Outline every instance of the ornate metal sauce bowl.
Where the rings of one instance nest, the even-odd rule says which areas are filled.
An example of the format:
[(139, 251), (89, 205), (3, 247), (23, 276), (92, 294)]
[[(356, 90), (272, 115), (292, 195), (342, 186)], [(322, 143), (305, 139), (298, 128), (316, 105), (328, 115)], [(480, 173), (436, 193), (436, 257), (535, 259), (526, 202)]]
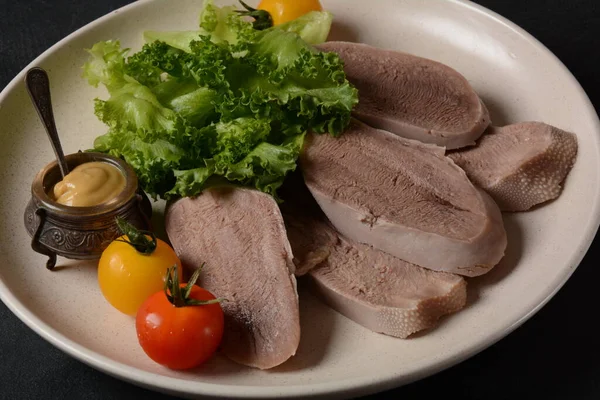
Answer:
[(32, 239), (31, 244), (32, 250), (50, 257), (46, 265), (48, 269), (54, 269), (58, 255), (71, 259), (89, 260), (98, 258), (110, 242), (122, 234), (116, 224), (116, 217), (122, 217), (139, 229), (151, 230), (152, 207), (146, 194), (139, 188), (137, 176), (131, 167), (120, 159), (102, 153), (80, 152), (65, 156), (65, 160), (70, 170), (83, 163), (94, 161), (106, 162), (118, 168), (124, 175), (126, 179), (125, 189), (111, 201), (96, 206), (86, 207), (73, 207), (59, 204), (48, 194), (53, 186), (63, 178), (56, 160), (39, 171), (32, 184), (31, 190), (32, 196), (25, 209), (24, 218), (25, 227)]

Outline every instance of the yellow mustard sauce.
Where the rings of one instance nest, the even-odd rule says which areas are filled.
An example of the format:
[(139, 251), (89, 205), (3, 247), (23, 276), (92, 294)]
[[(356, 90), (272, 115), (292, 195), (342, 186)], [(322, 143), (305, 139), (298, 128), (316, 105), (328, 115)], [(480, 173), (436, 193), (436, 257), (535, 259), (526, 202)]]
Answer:
[(105, 162), (87, 162), (76, 167), (59, 182), (53, 187), (53, 197), (56, 202), (67, 206), (80, 207), (95, 206), (109, 201), (115, 198), (121, 192), (125, 189), (126, 183), (125, 175), (116, 167)]

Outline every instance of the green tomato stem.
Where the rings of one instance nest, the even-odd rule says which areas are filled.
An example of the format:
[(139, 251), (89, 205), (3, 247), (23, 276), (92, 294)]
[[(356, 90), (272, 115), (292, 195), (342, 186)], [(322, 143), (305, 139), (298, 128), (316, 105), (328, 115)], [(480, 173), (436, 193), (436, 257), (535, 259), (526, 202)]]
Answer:
[(189, 298), (193, 287), (197, 281), (204, 264), (196, 270), (182, 291), (179, 281), (178, 270), (177, 265), (174, 265), (168, 268), (164, 286), (165, 295), (170, 302), (176, 307), (195, 306), (199, 306), (219, 303), (226, 300), (221, 298), (209, 300), (200, 300)]
[[(149, 231), (139, 230), (134, 226), (121, 217), (116, 217), (116, 223), (123, 235), (127, 236), (128, 241), (117, 239), (117, 241), (121, 241), (127, 243), (133, 247), (139, 252), (146, 255), (152, 254), (155, 250), (157, 246), (157, 239), (155, 234)], [(150, 239), (146, 237), (150, 235)]]
[(262, 30), (267, 29), (273, 26), (273, 21), (271, 15), (265, 10), (258, 10), (251, 7), (241, 0), (238, 0), (241, 4), (247, 11), (240, 10), (236, 10), (240, 15), (244, 16), (248, 16), (254, 18), (253, 28), (257, 30)]

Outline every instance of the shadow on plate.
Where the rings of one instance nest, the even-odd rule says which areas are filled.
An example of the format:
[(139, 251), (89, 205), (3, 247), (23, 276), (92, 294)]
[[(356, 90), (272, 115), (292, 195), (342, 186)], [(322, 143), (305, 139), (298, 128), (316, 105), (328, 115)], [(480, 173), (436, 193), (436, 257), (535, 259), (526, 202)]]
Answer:
[(522, 256), (524, 246), (522, 229), (517, 220), (505, 214), (503, 219), (507, 237), (507, 247), (503, 259), (488, 273), (478, 277), (468, 279), (467, 298), (467, 307), (478, 300), (481, 290), (486, 286), (496, 284), (514, 271), (518, 264)]
[(332, 25), (327, 41), (340, 41), (355, 42), (359, 42), (359, 37), (358, 33), (356, 29), (350, 25), (348, 25), (341, 21), (333, 20)]
[[(329, 346), (335, 327), (335, 311), (323, 304), (320, 300), (310, 293), (310, 285), (308, 281), (304, 279), (299, 279), (298, 286), (300, 305), (300, 314), (301, 336), (300, 343), (296, 355), (281, 365), (268, 371), (278, 373), (282, 373), (303, 370), (318, 365), (331, 347)], [(314, 311), (319, 308), (319, 312)]]
[[(510, 274), (515, 269), (518, 264), (523, 252), (523, 245), (522, 230), (515, 218), (505, 218), (504, 220), (505, 229), (507, 234), (507, 246), (504, 259), (489, 272), (479, 277), (471, 278), (467, 278), (467, 298), (465, 307), (457, 313), (459, 313), (476, 303), (480, 297), (480, 293), (483, 288), (488, 285), (493, 285), (500, 281)], [(453, 317), (456, 313), (442, 316), (433, 327), (416, 333), (410, 336), (409, 339), (430, 335), (434, 331), (443, 326), (448, 319)]]
[[(71, 269), (84, 270), (93, 269), (97, 269), (98, 264), (98, 260), (74, 260), (63, 258), (62, 257), (58, 259), (57, 264), (52, 271), (48, 271), (48, 273), (58, 273), (63, 270)], [(42, 265), (40, 265), (40, 269), (42, 269)], [(45, 271), (45, 266), (43, 268)]]
[(237, 375), (247, 373), (249, 368), (240, 364), (238, 364), (230, 360), (224, 355), (218, 351), (213, 357), (203, 364), (196, 368), (181, 372), (186, 375), (201, 376), (203, 379), (209, 377), (213, 376), (221, 378), (230, 375)]
[(508, 114), (500, 103), (489, 97), (480, 95), (481, 99), (487, 108), (489, 112), (492, 126), (501, 127), (509, 124), (510, 122), (508, 116)]
[[(334, 327), (335, 312), (324, 305), (316, 298), (310, 294), (309, 285), (301, 279), (298, 285), (300, 304), (301, 339), (296, 354), (281, 365), (263, 372), (268, 373), (284, 373), (307, 369), (316, 365), (322, 360), (328, 350)], [(188, 374), (201, 374), (203, 378), (214, 376), (234, 375), (247, 372), (251, 368), (236, 363), (226, 358), (221, 352), (200, 367), (184, 372)], [(314, 311), (319, 308), (319, 312)], [(318, 320), (314, 319), (318, 315)]]
[(166, 242), (170, 244), (166, 231), (165, 224), (165, 210), (162, 208), (153, 207), (153, 211), (151, 220), (152, 228), (153, 232), (155, 233), (157, 237)]

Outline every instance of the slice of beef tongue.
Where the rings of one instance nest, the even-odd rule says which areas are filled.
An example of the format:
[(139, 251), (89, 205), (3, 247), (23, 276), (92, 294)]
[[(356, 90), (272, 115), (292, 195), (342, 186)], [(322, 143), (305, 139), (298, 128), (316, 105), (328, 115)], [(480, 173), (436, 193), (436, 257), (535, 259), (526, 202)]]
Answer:
[(336, 52), (344, 62), (344, 69), (348, 79), (359, 90), (359, 102), (353, 113), (355, 117), (374, 127), (387, 130), (400, 136), (454, 149), (474, 144), (476, 139), (480, 137), (490, 122), (488, 110), (465, 78), (452, 68), (437, 62), (405, 53), (381, 49), (363, 44), (344, 42), (327, 42), (317, 46), (320, 50)]
[(284, 362), (296, 353), (300, 337), (299, 307), (292, 252), (278, 206), (271, 196), (252, 189), (225, 187), (208, 189), (196, 198), (182, 198), (168, 208), (166, 218), (166, 230), (173, 247), (185, 266), (198, 267), (206, 263), (200, 278), (201, 285), (218, 297), (228, 299), (222, 305), (225, 316), (225, 326), (222, 349), (225, 355), (238, 363), (262, 369), (272, 368)]
[(540, 122), (524, 122), (501, 127), (490, 127), (475, 147), (451, 152), (447, 155), (463, 169), (474, 183), (488, 192), (503, 211), (525, 211), (534, 206), (556, 198), (560, 195), (562, 189), (561, 184), (565, 180), (575, 161), (578, 149), (577, 139), (574, 134)]
[(294, 256), (293, 260), (296, 268), (295, 276), (303, 276), (328, 257), (333, 247), (338, 241), (338, 235), (331, 227), (327, 219), (307, 188), (301, 174), (298, 170), (288, 176), (279, 191), (280, 196), (283, 200), (280, 208), (285, 224), (288, 237)]
[[(282, 193), (285, 202), (282, 206), (289, 239), (295, 255), (299, 259), (298, 270), (302, 269), (313, 283), (312, 287), (325, 302), (338, 312), (359, 324), (373, 331), (401, 338), (406, 338), (416, 332), (435, 326), (440, 317), (462, 309), (466, 301), (466, 281), (458, 275), (428, 270), (408, 263), (370, 246), (359, 244), (340, 237), (317, 207), (311, 206), (311, 202), (316, 205), (314, 199), (306, 199), (301, 181), (295, 195), (289, 197)], [(310, 254), (318, 254), (318, 257), (305, 257)]]
[(439, 147), (401, 138), (387, 132), (375, 129), (354, 120), (345, 133), (338, 138), (323, 134), (310, 134), (300, 158), (300, 164), (307, 186), (334, 227), (345, 236), (360, 243), (368, 244), (406, 261), (431, 269), (469, 276), (481, 275), (497, 264), (503, 256), (506, 245), (506, 236), (500, 211), (491, 198), (480, 189), (475, 188), (463, 171), (444, 155), (444, 149)]
[(359, 324), (373, 331), (401, 338), (405, 338), (416, 332), (433, 327), (442, 316), (459, 311), (466, 303), (466, 281), (458, 275), (425, 269), (401, 260), (377, 249), (341, 238), (339, 242), (334, 246), (326, 260), (308, 273), (313, 282), (318, 295), (332, 308)]

